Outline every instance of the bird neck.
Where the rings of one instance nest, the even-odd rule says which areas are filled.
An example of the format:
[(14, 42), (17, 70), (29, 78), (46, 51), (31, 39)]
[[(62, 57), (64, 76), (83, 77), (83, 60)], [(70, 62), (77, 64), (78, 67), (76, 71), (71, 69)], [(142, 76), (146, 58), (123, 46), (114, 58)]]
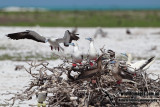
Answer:
[(49, 40), (49, 39), (48, 37), (45, 41), (46, 44)]
[(90, 49), (94, 49), (94, 42), (92, 40), (90, 43)]
[(90, 41), (90, 46), (94, 46), (94, 42), (92, 41)]
[(79, 51), (79, 47), (78, 46), (74, 46), (74, 52)]
[(129, 53), (128, 57), (127, 64), (131, 64), (132, 58), (132, 57)]

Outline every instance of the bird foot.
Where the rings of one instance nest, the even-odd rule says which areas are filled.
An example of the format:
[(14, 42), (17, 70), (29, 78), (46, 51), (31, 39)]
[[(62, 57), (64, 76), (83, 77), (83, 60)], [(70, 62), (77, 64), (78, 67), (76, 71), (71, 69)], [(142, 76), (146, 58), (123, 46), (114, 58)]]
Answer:
[(94, 65), (92, 62), (88, 63), (92, 66)]
[(118, 79), (117, 84), (121, 84), (121, 82), (123, 81), (119, 80)]
[(78, 65), (74, 63), (73, 62), (72, 66), (75, 67)]
[(92, 84), (95, 84), (96, 82), (96, 80), (91, 80)]
[(39, 103), (38, 102), (37, 107), (46, 107), (46, 103)]
[(133, 75), (134, 77), (138, 75), (136, 74), (135, 72)]
[(97, 58), (93, 60), (96, 62), (97, 60)]

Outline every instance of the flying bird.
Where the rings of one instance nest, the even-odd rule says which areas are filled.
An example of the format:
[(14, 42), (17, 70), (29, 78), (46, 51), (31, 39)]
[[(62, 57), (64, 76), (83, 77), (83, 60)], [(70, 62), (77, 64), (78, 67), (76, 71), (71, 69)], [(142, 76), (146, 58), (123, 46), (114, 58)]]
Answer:
[(80, 51), (77, 43), (71, 43), (69, 44), (73, 46), (73, 52), (71, 56), (72, 58), (73, 66), (76, 66), (76, 63), (82, 64), (81, 63), (83, 59), (83, 56), (82, 51)]
[[(87, 38), (85, 39), (90, 41), (90, 44), (88, 52), (88, 56), (89, 60), (93, 60), (96, 61), (98, 57), (98, 54), (94, 45), (94, 40), (91, 38)], [(93, 64), (91, 61), (90, 63), (91, 67)]]
[(155, 60), (155, 56), (152, 57), (147, 60), (143, 60), (135, 62), (136, 63), (131, 63), (132, 59), (132, 55), (128, 53), (121, 53), (124, 55), (128, 58), (126, 63), (128, 66), (128, 70), (132, 72), (135, 72), (137, 70), (146, 70), (147, 69), (152, 65)]
[(74, 27), (71, 32), (72, 34), (76, 34), (78, 29), (77, 27)]
[(101, 27), (98, 27), (94, 35), (94, 39), (95, 37), (96, 39), (97, 35), (101, 35), (102, 37), (106, 37), (107, 36), (107, 32), (104, 32)]
[(65, 48), (66, 47), (70, 46), (68, 44), (72, 42), (72, 40), (76, 40), (76, 41), (80, 38), (77, 36), (75, 36), (79, 34), (73, 34), (67, 30), (65, 31), (64, 36), (63, 38), (46, 38), (42, 36), (36, 32), (31, 30), (27, 30), (23, 32), (20, 32), (8, 34), (6, 36), (10, 38), (11, 39), (15, 40), (24, 39), (29, 39), (39, 42), (43, 43), (47, 43), (47, 41), (50, 45), (52, 51), (53, 49), (57, 50), (56, 49), (59, 51), (60, 50), (65, 50), (58, 44), (63, 43), (64, 43)]

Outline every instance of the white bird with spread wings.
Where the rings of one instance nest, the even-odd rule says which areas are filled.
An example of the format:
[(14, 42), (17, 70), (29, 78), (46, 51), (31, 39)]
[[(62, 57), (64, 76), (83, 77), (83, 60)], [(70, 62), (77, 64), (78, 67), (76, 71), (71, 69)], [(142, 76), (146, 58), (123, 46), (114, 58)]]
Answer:
[(61, 50), (63, 51), (64, 50), (60, 45), (60, 43), (64, 43), (64, 46), (67, 47), (70, 45), (68, 44), (72, 42), (72, 40), (76, 40), (76, 41), (80, 38), (77, 36), (75, 36), (79, 34), (73, 34), (68, 31), (70, 30), (66, 30), (64, 34), (64, 37), (62, 38), (46, 38), (42, 36), (36, 32), (31, 30), (27, 30), (23, 32), (20, 32), (8, 34), (6, 36), (10, 38), (11, 39), (15, 40), (24, 39), (31, 39), (35, 41), (43, 43), (47, 43), (48, 42), (50, 44), (51, 50), (55, 49), (55, 50), (57, 49), (58, 51)]

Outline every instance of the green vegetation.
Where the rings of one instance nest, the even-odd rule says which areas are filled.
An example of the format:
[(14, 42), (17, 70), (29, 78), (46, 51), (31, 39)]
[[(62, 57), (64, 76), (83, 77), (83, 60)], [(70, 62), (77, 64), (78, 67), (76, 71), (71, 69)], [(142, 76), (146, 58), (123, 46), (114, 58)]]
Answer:
[(0, 56), (0, 60), (7, 60), (20, 61), (27, 61), (35, 59), (38, 60), (55, 60), (59, 58), (56, 56), (50, 55), (52, 56), (43, 56), (37, 53), (36, 55), (31, 55), (23, 56), (19, 54), (18, 54), (15, 56), (10, 55), (8, 54), (4, 54)]
[(43, 26), (51, 26), (56, 27), (60, 26), (67, 27), (72, 27), (76, 26), (81, 27), (95, 27), (99, 26), (104, 27), (160, 27), (160, 11), (140, 11), (136, 10), (138, 11), (53, 11), (41, 12), (37, 11), (33, 12), (0, 12), (0, 21), (1, 21), (0, 25), (3, 26), (34, 26), (38, 25)]

